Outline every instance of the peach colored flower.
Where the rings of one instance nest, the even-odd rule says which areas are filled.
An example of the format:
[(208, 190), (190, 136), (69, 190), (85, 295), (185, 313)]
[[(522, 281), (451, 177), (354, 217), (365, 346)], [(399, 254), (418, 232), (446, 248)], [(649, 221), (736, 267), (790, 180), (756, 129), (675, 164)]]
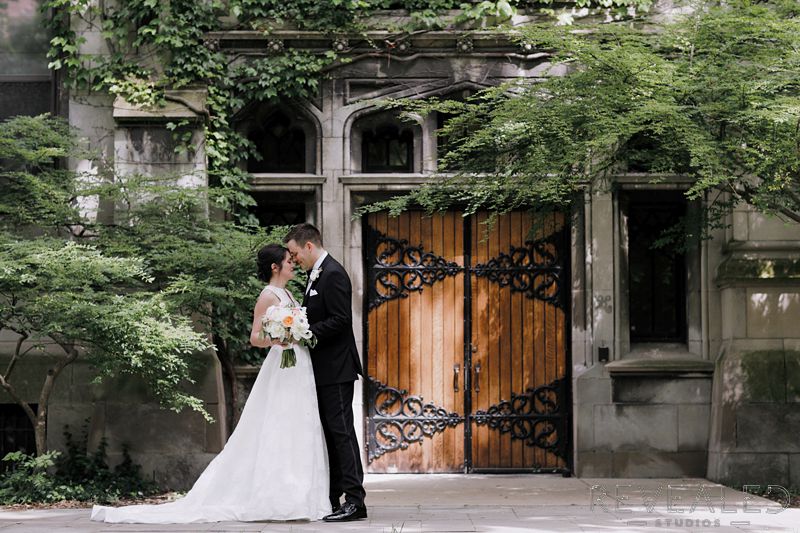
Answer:
[(293, 325), (294, 321), (294, 317), (291, 315), (286, 315), (282, 320), (283, 325), (286, 327), (290, 327)]

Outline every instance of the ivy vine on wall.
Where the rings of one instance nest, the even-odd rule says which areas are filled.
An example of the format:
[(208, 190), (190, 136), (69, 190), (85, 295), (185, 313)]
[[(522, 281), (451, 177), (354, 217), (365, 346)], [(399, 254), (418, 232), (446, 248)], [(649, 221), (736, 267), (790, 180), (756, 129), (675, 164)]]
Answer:
[[(220, 192), (215, 197), (218, 205), (246, 219), (246, 207), (254, 203), (248, 192), (247, 177), (240, 163), (252, 153), (253, 145), (236, 131), (232, 118), (246, 103), (309, 98), (317, 92), (324, 69), (340, 59), (334, 51), (287, 50), (242, 62), (232, 58), (206, 37), (209, 32), (248, 29), (268, 33), (277, 29), (310, 30), (332, 35), (365, 35), (371, 15), (386, 9), (404, 10), (406, 23), (381, 28), (400, 33), (454, 27), (467, 28), (478, 21), (497, 23), (509, 20), (520, 6), (559, 16), (554, 0), (504, 0), (473, 2), (453, 0), (231, 0), (117, 0), (45, 0), (42, 8), (50, 11), (51, 48), (48, 55), (51, 69), (66, 71), (65, 84), (72, 90), (121, 96), (134, 105), (160, 106), (171, 98), (165, 90), (201, 86), (208, 91), (205, 127), (206, 151), (210, 183)], [(600, 7), (625, 15), (631, 7), (642, 11), (649, 7), (651, 0), (578, 0), (567, 5), (571, 8)], [(171, 123), (167, 126), (177, 133), (185, 131), (186, 123)]]

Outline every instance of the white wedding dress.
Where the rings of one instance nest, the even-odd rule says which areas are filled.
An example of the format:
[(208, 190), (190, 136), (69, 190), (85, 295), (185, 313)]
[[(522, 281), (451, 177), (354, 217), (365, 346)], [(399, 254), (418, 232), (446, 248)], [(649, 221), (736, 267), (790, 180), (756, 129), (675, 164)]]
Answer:
[[(259, 372), (235, 430), (222, 451), (211, 462), (185, 497), (173, 502), (156, 505), (135, 505), (117, 508), (93, 506), (90, 520), (120, 523), (192, 523), (225, 521), (316, 520), (330, 513), (328, 461), (323, 431), (319, 417), (314, 377), (309, 353), (307, 347), (295, 346), (296, 366), (280, 369), (281, 347), (273, 345)], [(268, 285), (264, 290), (271, 290), (284, 304), (293, 303), (286, 290)]]

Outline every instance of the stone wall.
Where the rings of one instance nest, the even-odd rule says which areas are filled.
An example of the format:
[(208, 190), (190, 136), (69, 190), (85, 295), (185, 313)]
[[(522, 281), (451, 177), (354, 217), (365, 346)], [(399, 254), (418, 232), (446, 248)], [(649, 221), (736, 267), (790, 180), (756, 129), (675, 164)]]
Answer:
[[(578, 476), (662, 477), (706, 475), (716, 481), (800, 485), (800, 414), (800, 227), (739, 208), (731, 217), (731, 226), (691, 252), (687, 284), (687, 343), (639, 350), (628, 338), (626, 242), (616, 193), (622, 190), (683, 190), (689, 185), (679, 176), (665, 177), (656, 185), (650, 176), (626, 175), (593, 186), (576, 205), (572, 221), (571, 342), (574, 466)], [(366, 54), (330, 73), (313, 100), (293, 103), (316, 132), (308, 173), (299, 175), (260, 174), (252, 179), (252, 191), (280, 198), (300, 195), (314, 207), (305, 214), (322, 229), (327, 249), (344, 263), (352, 278), (355, 334), (360, 346), (363, 338), (363, 284), (361, 220), (352, 216), (358, 206), (412, 189), (429, 179), (436, 166), (435, 118), (421, 118), (414, 126), (414, 173), (389, 175), (360, 173), (358, 121), (385, 111), (377, 105), (382, 99), (453, 95), (523, 77), (532, 78), (559, 74), (542, 54), (531, 54), (491, 33), (471, 32), (469, 52), (459, 50), (460, 36), (449, 32), (427, 32), (411, 39), (413, 55), (401, 56)], [(134, 379), (118, 380), (102, 386), (91, 386), (91, 370), (80, 362), (68, 368), (57, 384), (50, 415), (49, 444), (60, 447), (63, 424), (78, 426), (89, 417), (92, 444), (106, 436), (112, 460), (117, 460), (123, 443), (129, 443), (134, 460), (163, 485), (185, 489), (221, 447), (226, 433), (222, 424), (209, 425), (193, 413), (176, 414), (161, 410)], [(202, 90), (186, 90), (177, 95), (192, 108), (173, 102), (154, 112), (108, 98), (71, 94), (70, 121), (102, 152), (102, 163), (122, 175), (135, 172), (171, 174), (180, 187), (206, 184), (202, 129), (197, 110), (203, 110), (205, 95)], [(225, 420), (221, 371), (212, 354), (201, 354), (197, 393), (219, 421)], [(166, 121), (192, 120), (194, 152), (176, 155)], [(287, 48), (309, 46), (322, 51), (331, 45), (329, 36), (278, 32), (270, 37), (284, 39)], [(31, 370), (17, 369), (26, 400), (34, 401), (44, 356)], [(86, 27), (86, 52), (105, 53), (100, 33)], [(353, 407), (362, 443), (363, 398), (358, 384)], [(84, 210), (100, 217), (113, 217), (114, 207), (87, 203)], [(72, 167), (92, 171), (89, 161), (72, 161)], [(659, 2), (661, 13), (674, 12), (670, 2)], [(224, 32), (208, 37), (221, 40), (234, 38)], [(267, 39), (261, 32), (252, 32), (252, 40)], [(0, 354), (10, 350), (0, 339)]]
[(708, 476), (712, 480), (735, 485), (754, 484), (777, 484), (786, 487), (800, 487), (800, 398), (800, 229), (797, 225), (741, 208), (733, 214), (731, 226), (728, 231), (726, 252), (718, 267), (716, 280), (721, 290), (721, 343), (714, 376)]
[(774, 348), (765, 350), (762, 343), (740, 344), (729, 347), (718, 361), (714, 389), (714, 416), (709, 453), (708, 478), (736, 486), (748, 484), (768, 485), (775, 484), (787, 487), (800, 487), (800, 362), (800, 341), (787, 340), (782, 343), (775, 343)]
[[(135, 464), (141, 465), (143, 476), (155, 480), (160, 487), (185, 491), (193, 484), (198, 474), (223, 447), (227, 436), (225, 424), (225, 402), (221, 395), (222, 388), (220, 366), (215, 355), (210, 352), (196, 355), (192, 376), (196, 383), (185, 390), (201, 399), (215, 421), (208, 424), (200, 414), (186, 410), (179, 414), (162, 408), (139, 379), (126, 375), (93, 384), (96, 374), (88, 363), (81, 359), (66, 367), (55, 383), (47, 417), (47, 447), (52, 450), (65, 450), (64, 430), (68, 426), (75, 439), (87, 431), (89, 449), (94, 450), (103, 438), (108, 442), (108, 460), (111, 467), (121, 462), (123, 445), (128, 448)], [(45, 373), (56, 357), (29, 353), (15, 368), (11, 381), (21, 398), (30, 403), (37, 403)], [(13, 403), (3, 390), (0, 394), (0, 402)], [(4, 369), (11, 357), (0, 355), (0, 364)], [(9, 353), (2, 346), (0, 354)]]
[(576, 443), (576, 475), (584, 477), (704, 477), (706, 468), (711, 389), (711, 364), (701, 361), (660, 359), (623, 361), (597, 366), (575, 379), (575, 407), (578, 427)]

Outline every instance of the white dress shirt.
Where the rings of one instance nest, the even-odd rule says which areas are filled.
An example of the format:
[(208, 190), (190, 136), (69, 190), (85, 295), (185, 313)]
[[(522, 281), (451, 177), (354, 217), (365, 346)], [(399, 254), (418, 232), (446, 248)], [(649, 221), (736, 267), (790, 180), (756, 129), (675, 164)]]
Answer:
[[(321, 265), (324, 260), (328, 255), (327, 251), (323, 251), (323, 252), (316, 261), (311, 269), (312, 271), (317, 270), (321, 267)], [(313, 281), (310, 281), (306, 288), (306, 295), (310, 292)]]

